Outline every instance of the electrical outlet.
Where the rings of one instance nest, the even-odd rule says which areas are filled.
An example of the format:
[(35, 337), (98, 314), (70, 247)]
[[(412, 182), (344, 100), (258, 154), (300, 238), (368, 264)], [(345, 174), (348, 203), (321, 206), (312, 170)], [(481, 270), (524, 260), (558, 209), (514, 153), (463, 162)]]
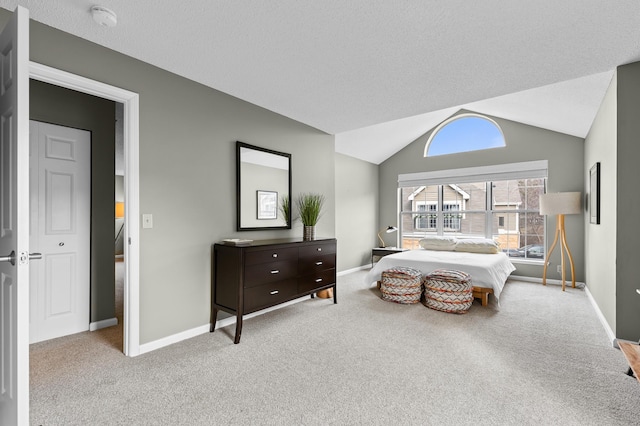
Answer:
[(557, 273), (561, 273), (561, 265), (557, 265)]

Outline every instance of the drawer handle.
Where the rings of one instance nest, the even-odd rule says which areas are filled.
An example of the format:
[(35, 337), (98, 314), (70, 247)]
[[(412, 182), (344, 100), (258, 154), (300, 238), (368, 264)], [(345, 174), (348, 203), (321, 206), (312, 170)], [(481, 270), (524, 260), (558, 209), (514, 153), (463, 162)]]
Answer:
[(322, 282), (322, 278), (319, 278), (314, 281), (317, 283)]
[(318, 246), (317, 251), (321, 252), (319, 251), (322, 251), (322, 249), (323, 248), (319, 247)]
[(271, 270), (270, 273), (273, 274), (277, 274), (281, 271), (277, 270)]
[(277, 253), (273, 253), (272, 256), (273, 258), (277, 258), (278, 256), (278, 254)]
[(323, 262), (321, 261), (319, 261), (315, 263), (318, 267), (319, 266), (323, 264)]
[(270, 294), (271, 295), (275, 295), (279, 293), (279, 291), (277, 290), (273, 290), (275, 291), (271, 291)]

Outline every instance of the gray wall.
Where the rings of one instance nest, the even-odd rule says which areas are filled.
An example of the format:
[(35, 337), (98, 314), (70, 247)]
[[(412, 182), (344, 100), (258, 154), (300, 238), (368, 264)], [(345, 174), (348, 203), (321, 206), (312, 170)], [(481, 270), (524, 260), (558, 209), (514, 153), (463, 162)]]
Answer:
[[(585, 170), (589, 170), (595, 162), (601, 162), (601, 221), (600, 225), (592, 224), (585, 218), (587, 273), (587, 285), (600, 310), (617, 338), (632, 341), (640, 340), (640, 296), (635, 292), (640, 286), (637, 277), (638, 252), (636, 248), (640, 233), (636, 218), (640, 205), (637, 187), (640, 177), (637, 161), (640, 156), (640, 147), (637, 142), (640, 126), (638, 115), (640, 108), (640, 62), (618, 67), (585, 141)], [(584, 186), (588, 188), (588, 179)]]
[(115, 106), (114, 102), (40, 82), (30, 80), (30, 119), (91, 131), (91, 299), (90, 320), (94, 322), (115, 317), (114, 262), (114, 236), (111, 230), (114, 222), (114, 156), (115, 124)]
[[(378, 217), (378, 166), (358, 159), (340, 154), (335, 154), (336, 180), (336, 234), (338, 241), (338, 271), (343, 271), (369, 264), (372, 248), (377, 247)], [(394, 245), (393, 241), (389, 238), (388, 245)]]
[[(264, 109), (44, 25), (31, 21), (31, 60), (139, 93), (140, 97), (140, 212), (153, 214), (154, 229), (140, 229), (140, 339), (142, 344), (203, 325), (209, 321), (210, 305), (211, 244), (229, 237), (258, 239), (302, 236), (302, 228), (299, 222), (290, 230), (237, 233), (235, 209), (235, 140), (292, 154), (293, 193), (316, 192), (326, 195), (326, 210), (317, 227), (317, 237), (335, 237), (334, 137)], [(113, 194), (109, 210), (110, 222), (106, 229), (112, 237)], [(7, 22), (8, 12), (1, 10), (0, 23)]]
[(589, 214), (585, 218), (585, 239), (586, 283), (589, 290), (610, 327), (615, 333), (616, 327), (616, 270), (617, 194), (616, 189), (617, 157), (616, 153), (617, 139), (617, 74), (613, 79), (605, 96), (585, 141), (585, 156), (584, 165), (585, 169), (584, 184), (587, 192), (589, 190), (589, 170), (597, 162), (601, 163), (601, 221), (599, 225), (589, 223)]
[[(584, 140), (579, 138), (491, 116), (500, 125), (505, 137), (506, 147), (486, 150), (423, 158), (424, 148), (431, 132), (427, 133), (388, 159), (380, 165), (380, 217), (379, 226), (397, 223), (397, 178), (398, 174), (520, 162), (536, 160), (548, 160), (549, 170), (547, 186), (549, 192), (579, 191), (583, 193), (584, 183)], [(584, 281), (584, 214), (566, 216), (567, 242), (573, 255), (577, 281)], [(542, 277), (543, 263), (538, 265), (524, 264), (515, 264), (516, 268), (514, 275), (537, 277)], [(552, 279), (561, 279), (560, 274), (556, 272), (556, 265), (560, 264), (560, 249), (555, 248), (546, 277)], [(547, 218), (547, 245), (552, 243), (555, 231), (555, 218)], [(466, 113), (460, 110), (457, 114)]]
[(640, 212), (640, 197), (638, 197), (638, 182), (640, 182), (640, 168), (637, 163), (640, 156), (640, 146), (638, 140), (640, 133), (640, 62), (618, 67), (617, 72), (617, 181), (616, 258), (616, 337), (636, 341), (640, 339), (640, 297), (635, 290), (640, 287), (640, 280), (638, 280), (638, 265), (640, 257), (637, 247), (640, 240), (640, 228), (638, 224), (638, 212)]

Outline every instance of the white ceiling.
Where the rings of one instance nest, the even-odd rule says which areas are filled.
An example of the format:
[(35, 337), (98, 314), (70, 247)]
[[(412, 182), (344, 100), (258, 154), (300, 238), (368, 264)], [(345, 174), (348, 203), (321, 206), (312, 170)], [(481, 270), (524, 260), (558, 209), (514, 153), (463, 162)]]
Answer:
[(95, 2), (83, 0), (0, 0), (0, 6), (12, 11), (18, 3), (28, 8), (32, 19), (76, 35), (335, 135), (337, 151), (378, 164), (462, 107), (582, 137), (586, 135), (616, 66), (640, 60), (640, 3), (636, 0), (539, 0), (531, 3), (508, 0), (463, 1), (407, 0), (271, 0), (190, 0), (184, 3), (173, 0), (105, 0), (98, 3), (117, 12), (119, 24), (114, 28), (100, 27), (91, 19), (89, 9)]

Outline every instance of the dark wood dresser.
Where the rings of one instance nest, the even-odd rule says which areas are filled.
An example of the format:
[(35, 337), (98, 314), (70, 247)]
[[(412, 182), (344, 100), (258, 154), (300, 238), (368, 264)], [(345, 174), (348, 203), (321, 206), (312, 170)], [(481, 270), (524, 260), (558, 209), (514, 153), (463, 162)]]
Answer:
[(236, 246), (216, 243), (213, 248), (212, 271), (212, 305), (210, 331), (214, 332), (219, 310), (236, 315), (236, 330), (234, 343), (239, 343), (241, 335), (243, 315), (267, 308), (301, 297), (309, 295), (313, 298), (316, 291), (333, 288), (333, 302), (337, 304), (336, 277), (336, 239), (319, 239), (308, 241), (297, 239), (277, 239), (273, 240), (256, 240), (246, 246)]

